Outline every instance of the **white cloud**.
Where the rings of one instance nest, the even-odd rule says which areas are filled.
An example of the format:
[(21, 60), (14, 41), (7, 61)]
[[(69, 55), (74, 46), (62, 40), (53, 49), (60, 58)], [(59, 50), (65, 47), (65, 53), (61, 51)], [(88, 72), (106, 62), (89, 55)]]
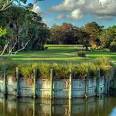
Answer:
[(81, 19), (83, 16), (82, 11), (81, 13), (80, 9), (76, 9), (72, 11), (71, 16), (72, 19)]
[(38, 4), (37, 3), (33, 5), (33, 7), (32, 11), (38, 14), (40, 13), (40, 8)]
[(65, 0), (60, 4), (58, 5), (53, 7), (52, 9), (58, 11), (64, 10), (65, 11), (70, 11), (75, 8), (77, 8), (77, 6), (83, 5), (85, 2), (85, 0)]
[(66, 14), (67, 16), (67, 14), (71, 16), (68, 17), (75, 19), (80, 19), (87, 14), (89, 14), (99, 18), (99, 17), (102, 18), (111, 17), (116, 16), (116, 0), (64, 0), (63, 2), (53, 7), (52, 10), (55, 11), (67, 12)]

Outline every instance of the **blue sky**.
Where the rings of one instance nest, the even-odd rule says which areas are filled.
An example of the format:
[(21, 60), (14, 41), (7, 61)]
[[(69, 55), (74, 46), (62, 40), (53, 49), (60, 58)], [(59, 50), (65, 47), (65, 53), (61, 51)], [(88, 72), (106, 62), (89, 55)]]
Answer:
[[(38, 4), (40, 8), (43, 19), (49, 26), (51, 26), (55, 24), (60, 24), (64, 22), (71, 23), (77, 26), (82, 26), (88, 22), (96, 21), (98, 24), (103, 25), (106, 27), (111, 26), (115, 24), (116, 24), (116, 12), (115, 14), (116, 6), (116, 0), (43, 0), (45, 1), (40, 1)], [(29, 2), (32, 2), (32, 0), (29, 0)]]

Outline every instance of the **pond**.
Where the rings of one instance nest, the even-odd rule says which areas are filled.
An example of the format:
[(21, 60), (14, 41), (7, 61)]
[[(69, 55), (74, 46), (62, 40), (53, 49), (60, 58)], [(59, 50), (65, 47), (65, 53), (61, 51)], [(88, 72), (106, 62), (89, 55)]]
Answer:
[(94, 97), (86, 99), (75, 99), (71, 100), (65, 99), (51, 99), (53, 100), (45, 99), (38, 99), (34, 100), (29, 98), (26, 98), (16, 99), (11, 96), (8, 96), (7, 99), (4, 99), (3, 95), (0, 99), (0, 116), (116, 116), (116, 98), (114, 97), (103, 97), (103, 96), (99, 98), (94, 98)]

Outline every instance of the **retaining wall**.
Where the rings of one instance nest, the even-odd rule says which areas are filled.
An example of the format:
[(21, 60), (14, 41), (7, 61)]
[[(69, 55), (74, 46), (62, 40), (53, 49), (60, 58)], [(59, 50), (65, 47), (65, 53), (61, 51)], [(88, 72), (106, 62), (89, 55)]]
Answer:
[(6, 95), (13, 95), (19, 97), (33, 97), (50, 98), (71, 98), (86, 97), (99, 96), (102, 94), (107, 94), (109, 90), (107, 84), (108, 86), (109, 81), (107, 81), (104, 77), (100, 77), (99, 79), (92, 78), (84, 79), (73, 79), (71, 75), (70, 74), (69, 79), (55, 79), (51, 73), (51, 77), (48, 81), (48, 79), (37, 79), (33, 74), (32, 83), (28, 83), (26, 79), (23, 77), (19, 77), (18, 73), (17, 75), (16, 73), (16, 79), (14, 79), (15, 77), (7, 75), (3, 75), (0, 80), (0, 92), (5, 94)]

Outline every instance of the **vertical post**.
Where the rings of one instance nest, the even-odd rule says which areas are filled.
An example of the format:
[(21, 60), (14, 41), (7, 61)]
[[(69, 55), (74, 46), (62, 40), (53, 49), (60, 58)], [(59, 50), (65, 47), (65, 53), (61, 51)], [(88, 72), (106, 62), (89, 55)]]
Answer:
[(52, 109), (52, 99), (50, 99), (50, 116), (52, 116), (53, 109), (54, 107)]
[(109, 78), (108, 77), (109, 75), (107, 73), (106, 77), (107, 83), (107, 96), (109, 96)]
[(16, 96), (19, 97), (19, 69), (20, 68), (16, 67), (16, 76), (17, 82), (17, 86), (16, 91), (17, 89), (16, 93)]
[(7, 110), (6, 103), (7, 101), (4, 97), (3, 99), (3, 116), (6, 116), (6, 112)]
[(72, 97), (72, 74), (70, 70), (69, 81), (69, 99), (73, 98)]
[(33, 72), (34, 77), (33, 78), (34, 82), (33, 85), (33, 98), (36, 98), (36, 81), (37, 73), (37, 69), (34, 69)]
[(31, 116), (35, 116), (35, 109), (36, 111), (35, 107), (36, 103), (35, 105), (36, 102), (34, 98), (33, 101), (33, 115)]
[(19, 110), (19, 102), (20, 101), (16, 100), (16, 116), (18, 116)]
[(87, 98), (88, 97), (87, 94), (87, 78), (84, 79), (85, 83), (85, 93), (84, 97)]
[(53, 100), (52, 102), (53, 94), (53, 78), (54, 74), (53, 73), (53, 69), (50, 69), (50, 105), (51, 111), (50, 112), (50, 116), (52, 116), (52, 113), (54, 109), (52, 108), (52, 104)]
[(72, 73), (70, 69), (69, 82), (69, 116), (71, 116), (72, 112), (72, 97), (73, 99), (72, 92)]
[(88, 104), (87, 99), (84, 99), (84, 116), (87, 116), (88, 110)]
[(4, 95), (7, 96), (7, 91), (8, 93), (7, 88), (7, 79), (6, 68), (4, 68)]
[(50, 69), (50, 99), (52, 99), (53, 95), (53, 69)]
[(97, 96), (100, 96), (100, 79), (101, 75), (100, 74), (100, 70), (98, 70), (98, 74), (97, 85)]

